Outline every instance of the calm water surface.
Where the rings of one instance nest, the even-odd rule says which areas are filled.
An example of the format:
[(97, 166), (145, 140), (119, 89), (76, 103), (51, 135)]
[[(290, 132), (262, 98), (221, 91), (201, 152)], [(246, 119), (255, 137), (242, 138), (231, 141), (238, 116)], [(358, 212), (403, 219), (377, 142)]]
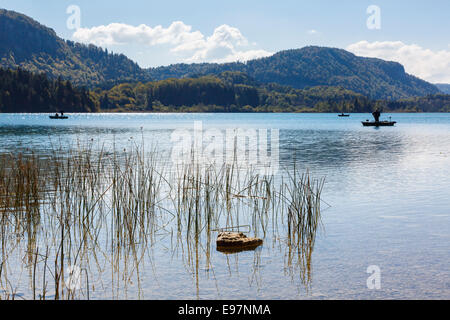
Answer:
[[(221, 130), (235, 128), (280, 129), (280, 165), (288, 168), (295, 162), (303, 170), (309, 170), (314, 177), (327, 178), (322, 197), (325, 202), (322, 212), (323, 228), (318, 234), (311, 261), (311, 288), (304, 287), (298, 270), (286, 264), (286, 248), (268, 233), (264, 245), (255, 251), (226, 255), (215, 251), (211, 252), (209, 267), (202, 259), (196, 267), (188, 263), (184, 252), (173, 249), (173, 235), (166, 233), (157, 236), (153, 246), (142, 259), (139, 269), (130, 271), (130, 280), (124, 285), (116, 285), (112, 276), (105, 276), (92, 293), (90, 298), (169, 299), (369, 299), (375, 298), (396, 299), (450, 299), (450, 114), (403, 114), (383, 115), (399, 122), (394, 128), (364, 128), (359, 122), (370, 118), (368, 114), (354, 114), (349, 118), (341, 119), (335, 114), (107, 114), (71, 115), (69, 120), (50, 120), (46, 114), (0, 114), (0, 153), (26, 153), (47, 154), (55, 145), (76, 146), (79, 141), (93, 140), (95, 146), (115, 144), (117, 148), (129, 148), (131, 141), (140, 141), (167, 155), (173, 146), (169, 138), (175, 129), (193, 130), (194, 121), (202, 121), (204, 129), (215, 128)], [(28, 297), (29, 283), (28, 272), (10, 271), (13, 284), (24, 297)], [(368, 276), (367, 267), (377, 265), (381, 271), (381, 290), (369, 290), (366, 283)], [(19, 245), (14, 251), (19, 265), (25, 249)]]

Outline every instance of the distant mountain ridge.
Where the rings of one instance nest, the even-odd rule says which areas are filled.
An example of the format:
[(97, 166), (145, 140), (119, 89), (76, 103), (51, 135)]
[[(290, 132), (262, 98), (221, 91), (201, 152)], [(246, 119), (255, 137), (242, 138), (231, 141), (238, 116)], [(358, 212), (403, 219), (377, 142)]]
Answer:
[(22, 14), (16, 12), (0, 9), (0, 67), (12, 69), (19, 67), (35, 73), (43, 72), (55, 79), (60, 77), (78, 86), (97, 87), (95, 86), (111, 87), (119, 83), (130, 82), (143, 82), (173, 78), (182, 78), (221, 74), (227, 71), (244, 73), (259, 83), (274, 83), (300, 89), (317, 86), (341, 87), (366, 96), (372, 99), (386, 99), (393, 100), (439, 93), (436, 86), (406, 73), (402, 65), (395, 62), (389, 62), (378, 59), (358, 57), (351, 53), (341, 49), (311, 46), (300, 49), (282, 51), (270, 57), (253, 60), (243, 63), (216, 64), (212, 63), (194, 64), (179, 64), (163, 67), (144, 69), (124, 55), (114, 54), (93, 45), (85, 45), (60, 39), (53, 30)]
[(92, 86), (111, 81), (136, 81), (136, 79), (149, 80), (148, 74), (135, 63), (123, 55), (109, 53), (101, 48), (91, 45), (87, 46), (69, 41), (65, 41), (57, 36), (54, 30), (50, 29), (27, 16), (16, 12), (0, 9), (0, 67), (14, 69), (19, 67), (35, 73), (42, 72), (55, 79), (60, 77), (66, 80), (70, 80), (73, 84), (81, 86)]
[(365, 95), (374, 99), (398, 99), (440, 93), (436, 86), (406, 73), (403, 66), (399, 63), (385, 61), (380, 59), (359, 57), (342, 49), (310, 46), (299, 49), (282, 51), (270, 57), (253, 60), (243, 63), (211, 64), (177, 64), (166, 67), (161, 67), (149, 69), (151, 77), (157, 80), (163, 80), (171, 77), (179, 78), (210, 74), (219, 74), (225, 71), (237, 71), (246, 73), (253, 78), (263, 83), (276, 83), (293, 87), (299, 89), (315, 86), (339, 86)]
[(450, 94), (450, 84), (435, 84), (436, 87), (442, 92), (446, 94)]

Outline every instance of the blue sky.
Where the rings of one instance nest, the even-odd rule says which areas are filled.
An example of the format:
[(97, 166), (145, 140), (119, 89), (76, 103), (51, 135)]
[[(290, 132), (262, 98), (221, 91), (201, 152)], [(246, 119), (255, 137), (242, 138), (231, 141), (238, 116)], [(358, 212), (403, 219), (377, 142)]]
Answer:
[[(149, 67), (181, 62), (218, 62), (249, 59), (274, 53), (281, 50), (313, 45), (337, 47), (349, 50), (359, 55), (374, 56), (403, 63), (408, 72), (432, 82), (450, 82), (450, 0), (421, 1), (391, 0), (342, 0), (338, 1), (326, 0), (307, 1), (295, 0), (266, 1), (262, 0), (193, 1), (155, 1), (133, 0), (126, 1), (72, 0), (42, 0), (38, 1), (24, 0), (0, 0), (0, 7), (23, 13), (54, 29), (60, 37), (88, 43), (93, 43), (127, 55), (144, 67)], [(71, 4), (80, 8), (80, 30), (67, 28), (67, 21), (72, 15), (65, 12)], [(380, 8), (380, 29), (370, 29), (366, 21), (373, 15), (366, 12), (371, 4)]]

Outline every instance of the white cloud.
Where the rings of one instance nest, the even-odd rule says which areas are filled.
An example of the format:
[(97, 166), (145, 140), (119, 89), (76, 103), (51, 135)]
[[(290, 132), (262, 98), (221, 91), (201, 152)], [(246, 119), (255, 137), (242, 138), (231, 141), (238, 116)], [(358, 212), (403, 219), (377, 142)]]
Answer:
[(362, 41), (350, 45), (345, 49), (359, 56), (372, 57), (398, 62), (404, 65), (406, 72), (433, 83), (450, 83), (450, 50), (446, 50), (434, 51), (427, 49), (415, 44), (406, 44), (400, 41), (393, 41), (375, 42)]
[(187, 42), (180, 45), (172, 49), (172, 52), (184, 54), (190, 56), (185, 60), (188, 62), (196, 62), (207, 61), (220, 62), (243, 61), (247, 61), (252, 59), (271, 55), (272, 53), (262, 50), (248, 49), (243, 51), (242, 49), (249, 46), (247, 40), (238, 29), (227, 25), (223, 25), (216, 28), (211, 36), (197, 41)]
[(138, 43), (151, 46), (161, 44), (177, 44), (189, 41), (195, 41), (204, 37), (199, 31), (191, 32), (192, 27), (187, 25), (180, 21), (175, 21), (167, 29), (161, 26), (157, 26), (153, 28), (143, 24), (136, 27), (130, 25), (118, 23), (112, 23), (106, 26), (104, 25), (90, 28), (80, 28), (73, 34), (73, 38), (78, 41), (98, 45), (122, 45), (132, 43)]
[(222, 25), (216, 28), (211, 36), (206, 37), (199, 31), (192, 31), (192, 27), (180, 21), (175, 21), (167, 29), (161, 26), (151, 27), (146, 25), (134, 26), (119, 23), (115, 23), (89, 28), (80, 28), (73, 35), (74, 40), (86, 43), (90, 43), (101, 46), (117, 45), (138, 44), (147, 46), (166, 45), (172, 46), (170, 52), (179, 56), (187, 62), (202, 62), (206, 61), (215, 62), (246, 61), (252, 59), (271, 55), (273, 53), (263, 50), (254, 48), (255, 44), (249, 45), (248, 41), (242, 34), (239, 29), (226, 25)]

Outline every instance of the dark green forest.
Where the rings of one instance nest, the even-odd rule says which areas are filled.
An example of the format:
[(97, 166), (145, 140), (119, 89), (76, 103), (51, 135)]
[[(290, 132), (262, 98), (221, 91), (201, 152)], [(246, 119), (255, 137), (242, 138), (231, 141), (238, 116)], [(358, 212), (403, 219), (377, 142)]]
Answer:
[(164, 112), (354, 112), (371, 112), (378, 107), (386, 111), (409, 112), (450, 112), (450, 95), (440, 94), (405, 99), (396, 101), (384, 100), (372, 100), (362, 95), (340, 87), (320, 86), (302, 89), (297, 89), (277, 84), (261, 84), (244, 73), (227, 71), (218, 75), (199, 76), (183, 79), (170, 79), (148, 83), (120, 84), (108, 90), (96, 89), (94, 92), (101, 110), (113, 111)]
[(361, 95), (339, 87), (316, 87), (302, 90), (273, 84), (269, 85), (259, 85), (245, 74), (237, 72), (225, 72), (217, 76), (212, 75), (193, 78), (179, 79), (170, 79), (148, 83), (120, 84), (108, 90), (102, 90), (98, 89), (94, 91), (100, 103), (100, 109), (115, 111), (149, 111), (162, 112), (166, 111), (199, 112), (211, 111), (218, 112), (339, 112), (363, 112), (370, 111), (374, 104), (371, 100)]
[(57, 80), (49, 80), (47, 76), (43, 74), (35, 74), (21, 69), (13, 70), (8, 70), (0, 69), (0, 112), (22, 112), (26, 113), (31, 112), (58, 112), (62, 110), (66, 112), (96, 112), (98, 104), (87, 89), (74, 87), (69, 81)]
[(151, 82), (123, 83), (106, 90), (100, 87), (92, 90), (72, 85), (70, 81), (59, 79), (50, 79), (44, 74), (36, 74), (20, 69), (13, 70), (0, 69), (0, 112), (55, 112), (63, 110), (67, 112), (370, 112), (376, 108), (381, 108), (386, 111), (427, 112), (450, 112), (450, 95), (440, 94), (394, 101), (370, 99), (362, 95), (340, 87), (319, 86), (302, 89), (297, 89), (277, 84), (261, 84), (244, 73), (236, 72), (225, 72), (217, 76), (213, 75), (182, 79), (170, 79)]

